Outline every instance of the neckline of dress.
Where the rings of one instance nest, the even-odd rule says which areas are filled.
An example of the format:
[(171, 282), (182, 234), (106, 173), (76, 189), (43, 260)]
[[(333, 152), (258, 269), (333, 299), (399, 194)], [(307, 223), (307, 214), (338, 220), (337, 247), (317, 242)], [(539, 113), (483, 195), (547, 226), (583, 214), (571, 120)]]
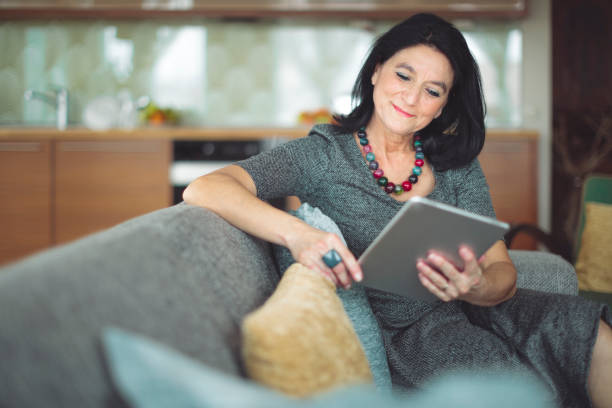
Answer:
[[(352, 132), (347, 134), (349, 137), (351, 144), (351, 148), (354, 160), (359, 160), (360, 164), (360, 175), (363, 180), (369, 180), (364, 185), (374, 188), (379, 196), (384, 196), (386, 200), (391, 200), (396, 206), (401, 207), (407, 202), (398, 200), (392, 197), (379, 187), (372, 175), (372, 171), (368, 168), (367, 162), (363, 156), (361, 150), (359, 143), (356, 139), (354, 134)], [(438, 174), (433, 166), (428, 163), (428, 165), (434, 176), (434, 187), (430, 193), (425, 198), (430, 198), (437, 192), (438, 182), (437, 184)]]

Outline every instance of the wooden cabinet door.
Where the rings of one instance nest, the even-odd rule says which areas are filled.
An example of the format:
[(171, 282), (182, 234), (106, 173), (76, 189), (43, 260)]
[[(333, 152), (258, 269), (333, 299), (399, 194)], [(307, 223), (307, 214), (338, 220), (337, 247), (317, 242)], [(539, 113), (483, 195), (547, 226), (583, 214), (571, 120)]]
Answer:
[(56, 145), (55, 201), (56, 243), (62, 243), (114, 225), (133, 217), (171, 205), (171, 188), (168, 175), (171, 158), (171, 141), (142, 141), (59, 141)]
[(35, 141), (0, 141), (0, 265), (17, 259), (47, 247), (52, 243), (51, 210), (51, 143)]
[[(516, 138), (488, 138), (479, 159), (489, 185), (493, 204), (498, 219), (512, 224), (525, 223), (538, 224), (537, 209), (537, 191), (538, 181), (537, 158), (537, 138)], [(536, 249), (535, 240), (523, 234), (517, 236), (513, 242), (512, 249)]]

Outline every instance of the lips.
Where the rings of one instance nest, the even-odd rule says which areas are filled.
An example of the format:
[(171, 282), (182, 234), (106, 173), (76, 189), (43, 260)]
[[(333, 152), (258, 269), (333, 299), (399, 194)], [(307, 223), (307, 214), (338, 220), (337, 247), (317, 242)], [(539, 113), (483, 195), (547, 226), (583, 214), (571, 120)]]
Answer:
[(408, 118), (411, 118), (415, 116), (403, 110), (394, 104), (392, 102), (392, 105), (397, 112), (404, 116)]

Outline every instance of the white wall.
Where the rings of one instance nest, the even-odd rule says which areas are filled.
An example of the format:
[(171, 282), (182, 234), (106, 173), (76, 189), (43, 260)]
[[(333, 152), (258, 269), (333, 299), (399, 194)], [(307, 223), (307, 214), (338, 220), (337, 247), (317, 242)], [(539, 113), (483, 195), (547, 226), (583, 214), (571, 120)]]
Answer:
[(539, 180), (538, 209), (538, 217), (540, 226), (549, 232), (551, 223), (552, 155), (552, 39), (551, 0), (531, 0), (529, 4), (529, 16), (522, 21), (523, 43), (522, 103), (524, 128), (539, 131), (539, 144), (538, 176)]

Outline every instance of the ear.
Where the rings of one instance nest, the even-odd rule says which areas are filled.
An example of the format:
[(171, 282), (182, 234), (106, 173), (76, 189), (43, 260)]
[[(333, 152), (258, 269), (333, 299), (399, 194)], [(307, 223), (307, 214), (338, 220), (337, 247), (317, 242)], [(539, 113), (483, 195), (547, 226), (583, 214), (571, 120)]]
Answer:
[(380, 74), (381, 64), (377, 64), (371, 78), (371, 84), (374, 85), (375, 85)]

